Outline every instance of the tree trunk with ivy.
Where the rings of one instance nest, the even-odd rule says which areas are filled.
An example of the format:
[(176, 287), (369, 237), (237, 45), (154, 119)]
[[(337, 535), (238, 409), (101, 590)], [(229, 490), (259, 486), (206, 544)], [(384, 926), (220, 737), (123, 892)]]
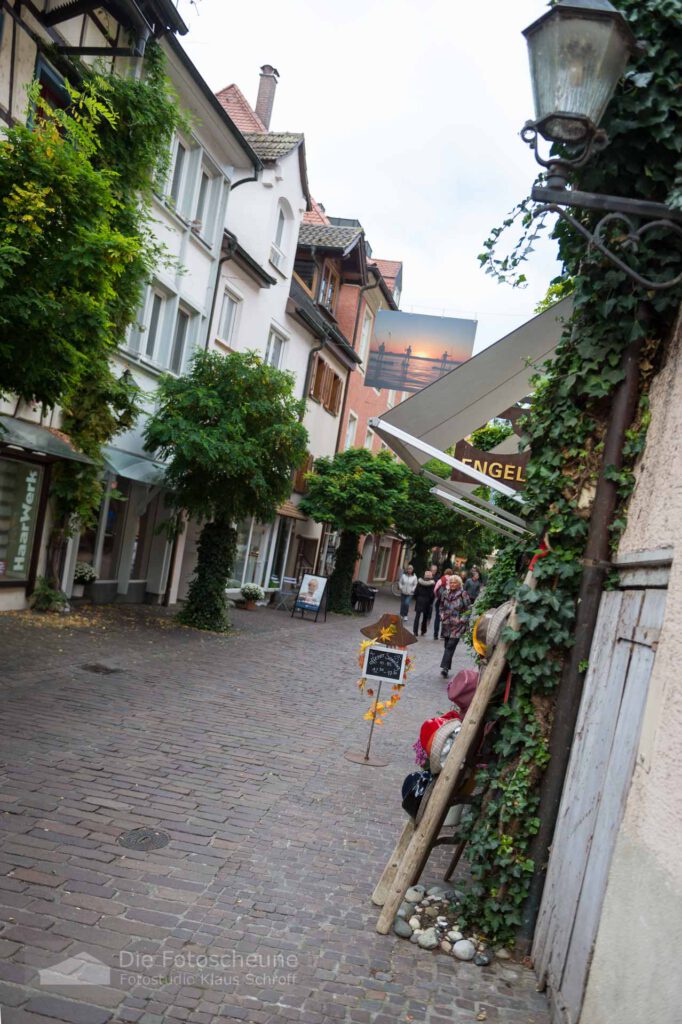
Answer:
[(337, 550), (334, 570), (329, 579), (328, 610), (343, 614), (352, 614), (351, 591), (356, 562), (358, 555), (359, 535), (349, 531), (342, 531), (339, 546)]
[(178, 614), (178, 620), (184, 624), (202, 629), (223, 632), (229, 628), (226, 592), (226, 584), (232, 573), (236, 550), (237, 531), (230, 519), (222, 518), (204, 525), (198, 544), (198, 555), (195, 573), (190, 584), (187, 600), (184, 607)]

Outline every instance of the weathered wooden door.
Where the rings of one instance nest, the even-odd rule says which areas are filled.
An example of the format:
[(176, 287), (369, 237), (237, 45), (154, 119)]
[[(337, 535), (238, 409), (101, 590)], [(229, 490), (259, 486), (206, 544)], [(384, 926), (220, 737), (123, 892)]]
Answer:
[(620, 563), (621, 587), (603, 595), (548, 870), (547, 879), (533, 945), (534, 966), (540, 982), (546, 985), (552, 1009), (552, 1024), (578, 1024), (616, 837), (621, 822), (635, 764), (651, 673), (664, 612), (670, 553), (657, 552), (629, 558)]

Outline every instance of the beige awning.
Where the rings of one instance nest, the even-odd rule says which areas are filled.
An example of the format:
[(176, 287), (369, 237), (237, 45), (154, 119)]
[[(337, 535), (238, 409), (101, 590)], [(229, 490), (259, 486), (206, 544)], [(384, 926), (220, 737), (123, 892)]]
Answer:
[(279, 515), (286, 518), (290, 518), (305, 521), (307, 518), (291, 500), (287, 500), (278, 508), (277, 513)]

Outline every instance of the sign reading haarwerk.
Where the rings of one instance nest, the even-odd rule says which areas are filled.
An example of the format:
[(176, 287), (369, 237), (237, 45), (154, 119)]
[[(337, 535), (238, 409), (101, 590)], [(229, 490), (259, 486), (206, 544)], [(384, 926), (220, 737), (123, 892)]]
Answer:
[[(454, 457), (478, 471), (504, 483), (516, 490), (522, 490), (526, 482), (525, 469), (530, 455), (529, 451), (516, 454), (501, 454), (481, 450), (474, 447), (464, 440), (460, 440), (454, 448)], [(471, 479), (453, 468), (450, 479), (457, 482), (472, 483)]]

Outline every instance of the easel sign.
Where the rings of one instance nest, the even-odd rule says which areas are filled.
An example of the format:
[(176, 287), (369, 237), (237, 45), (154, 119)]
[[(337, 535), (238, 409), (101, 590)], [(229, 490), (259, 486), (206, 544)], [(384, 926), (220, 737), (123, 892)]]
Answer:
[(324, 609), (324, 619), (326, 623), (327, 611), (327, 577), (310, 574), (306, 573), (303, 577), (292, 611), (292, 618), (298, 610), (301, 614), (301, 618), (305, 617), (306, 612), (315, 613), (315, 622), (317, 622), (320, 611)]
[(405, 662), (407, 655), (407, 651), (376, 644), (366, 649), (362, 675), (369, 681), (380, 683), (385, 682), (398, 683), (402, 682), (405, 674)]

